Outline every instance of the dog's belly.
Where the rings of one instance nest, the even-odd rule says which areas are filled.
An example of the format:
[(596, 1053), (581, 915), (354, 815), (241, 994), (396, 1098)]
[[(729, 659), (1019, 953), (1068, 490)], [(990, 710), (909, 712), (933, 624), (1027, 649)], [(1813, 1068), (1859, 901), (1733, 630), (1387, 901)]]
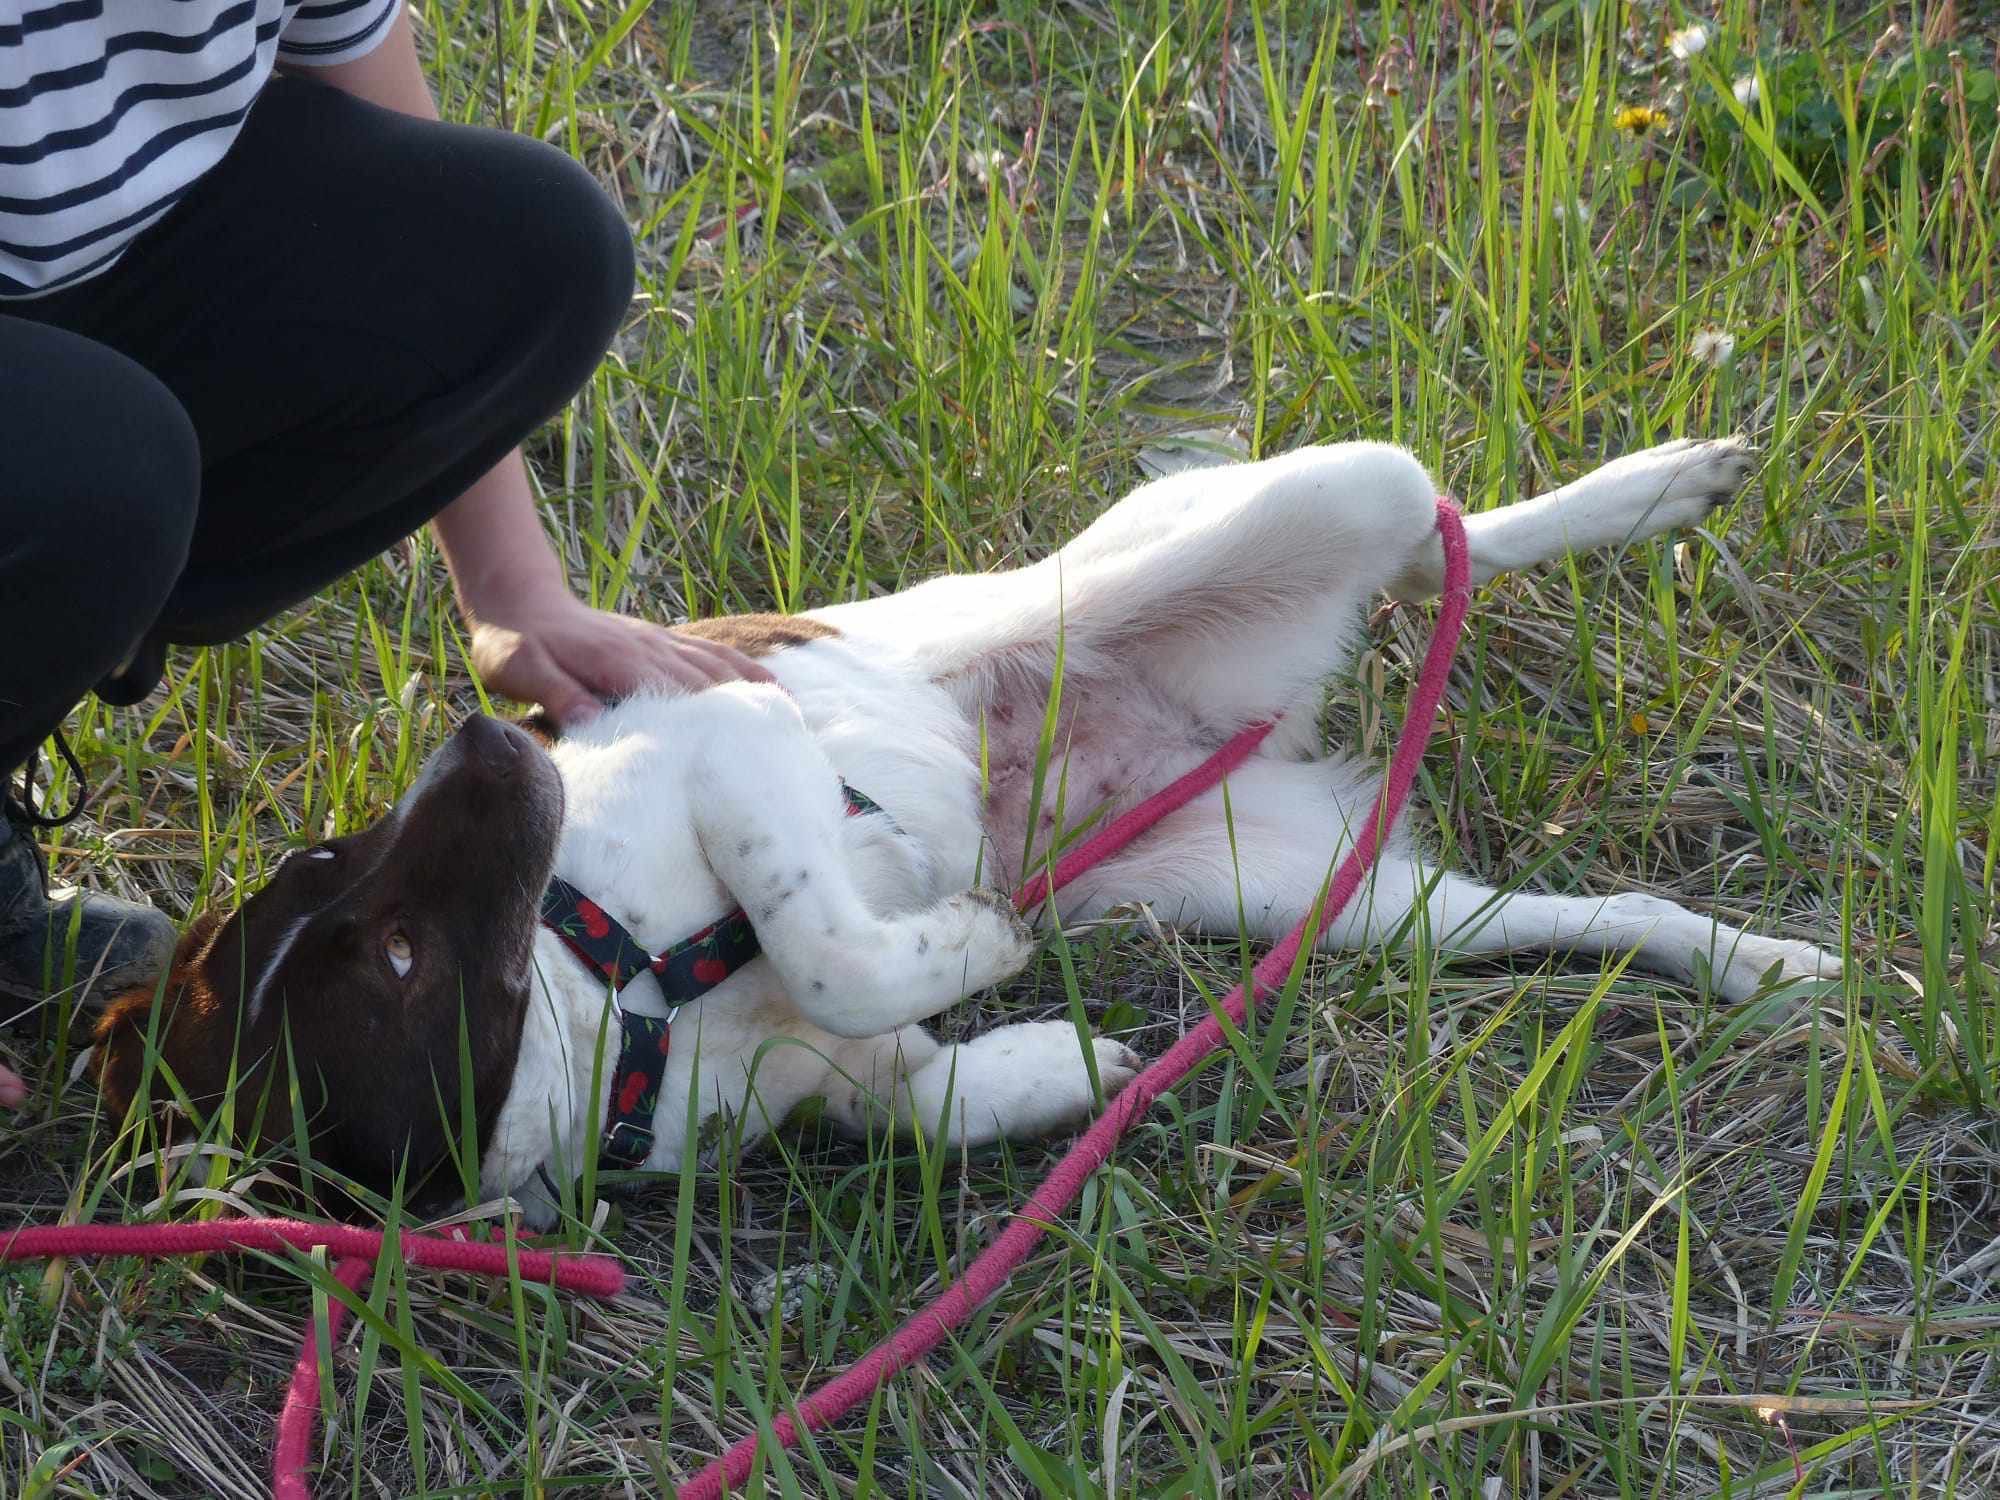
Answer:
[[(1198, 723), (1187, 708), (1139, 681), (1112, 688), (1099, 685), (1087, 695), (1066, 692), (1048, 750), (1045, 770), (1037, 777), (1047, 713), (1045, 701), (1023, 697), (1000, 696), (988, 709), (986, 727), (989, 779), (983, 819), (992, 856), (986, 877), (990, 883), (1018, 883), (1027, 867), (1040, 864), (1060, 830), (1074, 830), (1088, 820), (1093, 827), (1192, 768), (1220, 742), (1220, 735)], [(1033, 847), (1028, 848), (1030, 810), (1034, 812)]]

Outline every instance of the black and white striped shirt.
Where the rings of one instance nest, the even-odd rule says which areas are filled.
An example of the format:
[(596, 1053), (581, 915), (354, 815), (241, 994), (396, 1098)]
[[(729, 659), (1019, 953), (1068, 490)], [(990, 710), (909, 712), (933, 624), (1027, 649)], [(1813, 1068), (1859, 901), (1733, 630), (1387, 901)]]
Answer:
[(225, 154), (275, 63), (322, 66), (362, 57), (386, 36), (400, 0), (0, 0), (0, 302), (45, 294), (104, 270)]

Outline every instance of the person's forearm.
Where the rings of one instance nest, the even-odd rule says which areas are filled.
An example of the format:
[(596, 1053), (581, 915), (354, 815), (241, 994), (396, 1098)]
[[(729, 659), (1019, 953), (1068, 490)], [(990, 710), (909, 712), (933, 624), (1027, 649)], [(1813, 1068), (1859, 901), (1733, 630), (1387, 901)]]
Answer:
[[(436, 516), (433, 526), (451, 571), (460, 607), (467, 620), (472, 661), (489, 692), (524, 702), (539, 702), (560, 725), (579, 724), (601, 712), (602, 702), (645, 689), (694, 691), (732, 680), (770, 680), (769, 673), (741, 653), (634, 618), (591, 608), (569, 591), (562, 558), (545, 534), (523, 458), (517, 448)], [(433, 120), (438, 114), (417, 52), (407, 11), (398, 13), (378, 47), (366, 56), (334, 66), (300, 71), (378, 107)]]
[(545, 594), (568, 592), (561, 564), (542, 528), (519, 452), (511, 454), (441, 513), (432, 524), (451, 572), (461, 611), (475, 621), (492, 618), (497, 606), (517, 605)]

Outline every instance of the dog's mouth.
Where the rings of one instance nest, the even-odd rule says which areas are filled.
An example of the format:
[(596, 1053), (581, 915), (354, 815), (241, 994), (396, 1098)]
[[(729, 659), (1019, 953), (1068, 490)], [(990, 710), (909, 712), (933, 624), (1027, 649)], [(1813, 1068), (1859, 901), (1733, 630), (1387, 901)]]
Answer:
[(559, 828), (563, 805), (563, 785), (554, 765), (535, 738), (515, 724), (476, 714), (428, 759), (392, 814), (399, 824), (444, 785), (460, 780), (519, 790), (515, 809), (518, 815)]

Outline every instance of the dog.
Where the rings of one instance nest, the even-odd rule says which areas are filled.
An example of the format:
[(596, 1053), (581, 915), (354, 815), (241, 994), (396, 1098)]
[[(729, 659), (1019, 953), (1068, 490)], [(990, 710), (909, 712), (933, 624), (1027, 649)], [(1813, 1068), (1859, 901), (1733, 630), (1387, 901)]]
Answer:
[[(395, 809), (368, 830), (295, 853), (233, 915), (203, 917), (184, 937), (166, 986), (118, 999), (99, 1024), (94, 1066), (106, 1099), (121, 1112), (141, 1093), (211, 1106), (233, 1090), (239, 1133), (261, 1098), (264, 1130), (287, 1130), (296, 1104), (310, 1117), (314, 1159), (368, 1186), (468, 1183), (463, 1124), (475, 1131), (479, 1191), (514, 1196), (534, 1225), (553, 1223), (593, 1148), (615, 1164), (675, 1170), (722, 1116), (753, 1141), (813, 1096), (843, 1132), (920, 1128), (953, 1145), (1032, 1137), (1077, 1123), (1135, 1074), (1133, 1052), (1063, 1021), (1023, 1021), (945, 1046), (922, 1023), (1025, 965), (1035, 939), (1000, 891), (1037, 869), (1058, 833), (1159, 789), (1250, 723), (1279, 724), (1248, 762), (1042, 908), (1041, 920), (1083, 921), (1134, 901), (1193, 931), (1276, 939), (1303, 915), (1377, 799), (1378, 768), (1324, 749), (1317, 720), (1325, 684), (1353, 664), (1371, 600), (1424, 601), (1443, 587), (1434, 484), (1418, 460), (1394, 446), (1352, 442), (1148, 482), (1047, 559), (1006, 572), (941, 577), (894, 595), (787, 616), (737, 617), (682, 627), (761, 656), (778, 684), (734, 683), (691, 695), (637, 694), (545, 748), (518, 726), (476, 716), (433, 756)], [(1835, 975), (1838, 960), (1809, 943), (1747, 933), (1652, 895), (1573, 896), (1494, 889), (1433, 865), (1400, 833), (1322, 947), (1433, 944), (1438, 954), (1499, 955), (1527, 949), (1618, 956), (1739, 1003), (1773, 980)], [(1611, 462), (1562, 489), (1466, 518), (1473, 580), (1694, 524), (1740, 490), (1753, 460), (1743, 441), (1677, 441)]]

